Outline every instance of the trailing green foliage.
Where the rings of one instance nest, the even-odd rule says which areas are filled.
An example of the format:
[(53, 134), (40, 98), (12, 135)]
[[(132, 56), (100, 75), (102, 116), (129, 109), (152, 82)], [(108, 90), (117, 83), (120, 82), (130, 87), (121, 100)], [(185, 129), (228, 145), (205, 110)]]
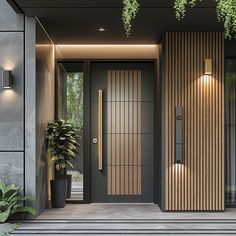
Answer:
[(131, 32), (132, 25), (131, 24), (132, 20), (135, 19), (136, 15), (139, 10), (139, 4), (137, 0), (123, 0), (123, 11), (122, 18), (123, 22), (127, 37), (129, 37), (129, 36)]
[(47, 129), (48, 150), (48, 151), (51, 155), (50, 165), (55, 165), (55, 167), (58, 171), (67, 167), (69, 167), (73, 168), (71, 161), (75, 156), (77, 152), (75, 147), (79, 146), (78, 141), (79, 138), (77, 129), (73, 128), (71, 124), (65, 123), (65, 121), (60, 119), (49, 123)]
[[(217, 17), (219, 21), (224, 23), (225, 33), (225, 38), (232, 39), (230, 38), (235, 37), (236, 33), (236, 0), (215, 0), (217, 5), (216, 8), (217, 13)], [(174, 8), (176, 12), (176, 17), (179, 21), (180, 20), (184, 18), (186, 12), (186, 8), (189, 6), (193, 7), (197, 2), (202, 0), (175, 0), (174, 7)]]
[(233, 36), (235, 39), (236, 33), (236, 0), (217, 0), (217, 12), (218, 20), (222, 22), (224, 22), (225, 33), (225, 37), (231, 39)]
[(188, 5), (193, 7), (196, 3), (197, 0), (175, 0), (174, 7), (174, 8), (176, 12), (176, 18), (179, 20), (183, 19), (185, 15), (186, 11), (186, 9)]
[(30, 207), (24, 206), (23, 201), (30, 201), (34, 200), (29, 196), (25, 197), (21, 196), (21, 193), (23, 189), (22, 187), (14, 185), (14, 184), (9, 185), (5, 185), (5, 184), (1, 179), (0, 181), (0, 223), (4, 223), (10, 216), (15, 214), (18, 213), (29, 213), (33, 215), (36, 215), (36, 210)]
[[(232, 37), (236, 38), (236, 0), (214, 0), (212, 1), (216, 1), (216, 7), (217, 17), (219, 21), (224, 23), (225, 33), (225, 38), (231, 39)], [(128, 36), (129, 36), (131, 31), (132, 25), (131, 26), (132, 21), (136, 16), (136, 15), (139, 10), (139, 5), (138, 0), (123, 0), (123, 12), (122, 17), (127, 37)], [(176, 18), (179, 20), (183, 19), (185, 15), (187, 7), (189, 6), (191, 7), (195, 6), (198, 1), (203, 1), (201, 0), (174, 0), (174, 7), (176, 15)]]

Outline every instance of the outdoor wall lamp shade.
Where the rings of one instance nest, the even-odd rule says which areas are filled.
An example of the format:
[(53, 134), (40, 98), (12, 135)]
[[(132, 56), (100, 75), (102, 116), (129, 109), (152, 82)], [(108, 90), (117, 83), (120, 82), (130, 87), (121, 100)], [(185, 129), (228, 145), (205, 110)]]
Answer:
[(204, 64), (205, 75), (211, 75), (212, 73), (212, 59), (205, 59)]
[(2, 86), (4, 89), (8, 89), (12, 87), (12, 76), (11, 71), (2, 70), (1, 74), (2, 82)]

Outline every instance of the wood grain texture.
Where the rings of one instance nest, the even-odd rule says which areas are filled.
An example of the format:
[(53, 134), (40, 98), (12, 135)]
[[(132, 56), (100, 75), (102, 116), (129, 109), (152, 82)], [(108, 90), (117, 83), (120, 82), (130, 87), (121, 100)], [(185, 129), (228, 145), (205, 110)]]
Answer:
[(107, 74), (108, 91), (107, 92), (107, 129), (108, 133), (107, 152), (108, 156), (107, 169), (107, 195), (141, 195), (141, 70), (109, 70)]
[[(195, 211), (200, 210), (219, 211), (224, 210), (224, 81), (224, 37), (222, 32), (171, 32), (165, 34), (163, 45), (165, 57), (163, 67), (165, 78), (163, 78), (165, 86), (164, 93), (165, 105), (164, 109), (165, 119), (165, 170), (165, 210), (172, 210)], [(175, 165), (175, 141), (174, 112), (175, 106), (182, 106), (184, 111), (183, 118), (183, 138), (184, 142), (183, 151), (183, 165)], [(204, 59), (212, 59), (213, 64), (212, 75), (204, 75)]]

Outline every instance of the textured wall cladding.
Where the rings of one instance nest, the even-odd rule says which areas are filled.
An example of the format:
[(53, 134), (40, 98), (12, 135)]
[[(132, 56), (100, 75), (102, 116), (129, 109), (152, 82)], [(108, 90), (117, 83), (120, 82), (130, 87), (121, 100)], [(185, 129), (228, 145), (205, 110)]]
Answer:
[(24, 29), (24, 18), (22, 14), (17, 14), (11, 7), (7, 2), (6, 0), (0, 0), (0, 31), (23, 31)]
[(23, 44), (24, 36), (23, 15), (17, 15), (9, 5), (6, 0), (0, 0), (0, 74), (2, 70), (11, 70), (14, 79), (14, 83), (11, 89), (2, 89), (2, 81), (0, 81), (0, 179), (9, 184), (16, 184), (22, 186), (24, 185), (23, 169), (24, 149), (23, 111), (24, 109), (23, 99), (24, 77), (23, 72), (24, 58), (23, 54), (24, 42)]
[(23, 151), (23, 86), (24, 82), (23, 75), (23, 33), (19, 32), (0, 32), (0, 69), (11, 70), (13, 75), (14, 83), (12, 89), (4, 89), (0, 85), (0, 150), (19, 150)]
[[(224, 101), (224, 86), (223, 82), (224, 72), (224, 38), (223, 33), (192, 33), (166, 33), (163, 41), (164, 49), (164, 90), (165, 138), (165, 145), (164, 149), (165, 157), (165, 210), (224, 210)], [(183, 117), (183, 134), (184, 148), (183, 165), (175, 165), (175, 106), (182, 106), (184, 114)], [(213, 65), (212, 75), (204, 75), (204, 59), (212, 59)]]
[(11, 184), (13, 183), (18, 185), (23, 186), (23, 151), (22, 153), (20, 152), (15, 153), (13, 152), (8, 153), (6, 152), (1, 152), (0, 155), (0, 179), (4, 181), (7, 184)]

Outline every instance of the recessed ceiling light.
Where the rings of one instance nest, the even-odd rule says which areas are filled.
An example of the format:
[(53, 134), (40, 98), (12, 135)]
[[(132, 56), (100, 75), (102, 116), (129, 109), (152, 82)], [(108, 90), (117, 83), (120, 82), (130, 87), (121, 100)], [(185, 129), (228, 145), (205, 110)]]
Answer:
[(107, 30), (103, 27), (99, 27), (98, 30), (99, 32), (103, 32)]

